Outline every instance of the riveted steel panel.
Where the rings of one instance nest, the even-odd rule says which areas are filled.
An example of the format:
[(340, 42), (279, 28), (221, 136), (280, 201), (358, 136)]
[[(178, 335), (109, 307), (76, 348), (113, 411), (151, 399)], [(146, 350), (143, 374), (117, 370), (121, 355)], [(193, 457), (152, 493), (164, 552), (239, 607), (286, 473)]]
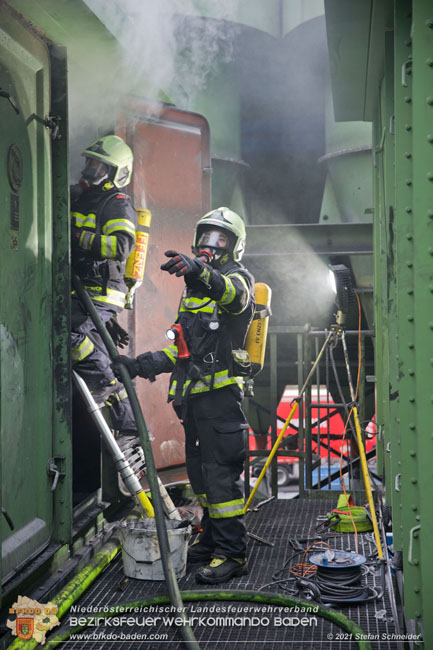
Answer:
[[(43, 118), (50, 113), (50, 60), (46, 46), (15, 13), (2, 3), (0, 7), (0, 86), (2, 90), (0, 101), (0, 196), (2, 216), (0, 228), (0, 254), (1, 260), (0, 291), (2, 296), (0, 310), (0, 357), (1, 483), (1, 502), (14, 526), (12, 532), (2, 516), (0, 525), (2, 548), (2, 582), (13, 575), (18, 565), (27, 560), (49, 543), (53, 524), (53, 494), (50, 490), (52, 481), (47, 472), (47, 461), (53, 454), (53, 371), (51, 330), (53, 326), (52, 307), (52, 261), (51, 154), (50, 131), (34, 117)], [(27, 535), (25, 530), (31, 530), (35, 534)]]
[(410, 593), (405, 589), (405, 598), (416, 598), (421, 593), (422, 611), (415, 611), (415, 618), (422, 618), (425, 647), (433, 646), (433, 618), (431, 614), (431, 605), (433, 598), (433, 559), (432, 554), (433, 522), (431, 497), (433, 485), (432, 463), (433, 449), (433, 400), (432, 395), (433, 377), (433, 163), (433, 7), (429, 0), (412, 1), (413, 95), (413, 230), (414, 244), (413, 250), (415, 353), (416, 419), (415, 426), (417, 444), (416, 453), (418, 473), (407, 477), (413, 484), (417, 483), (419, 491), (417, 522), (408, 532), (408, 552), (403, 559), (416, 568), (419, 562), (421, 582), (414, 586)]

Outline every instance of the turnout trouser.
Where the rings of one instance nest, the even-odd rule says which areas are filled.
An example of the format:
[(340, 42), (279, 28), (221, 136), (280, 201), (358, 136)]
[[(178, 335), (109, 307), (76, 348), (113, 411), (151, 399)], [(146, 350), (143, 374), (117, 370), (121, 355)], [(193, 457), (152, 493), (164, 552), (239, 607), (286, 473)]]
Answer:
[[(72, 360), (73, 368), (85, 381), (97, 403), (108, 403), (113, 428), (124, 433), (136, 433), (136, 426), (130, 403), (123, 385), (116, 381), (110, 365), (111, 361), (105, 346), (90, 317), (84, 310), (79, 300), (73, 296), (71, 303), (71, 328)], [(102, 321), (106, 323), (116, 312), (115, 308), (94, 302), (94, 304)]]
[(240, 479), (245, 458), (245, 438), (248, 425), (241, 407), (241, 392), (237, 386), (230, 386), (194, 396), (189, 398), (183, 422), (186, 438), (186, 460), (188, 476), (192, 487), (204, 510), (203, 529), (200, 541), (211, 548), (215, 557), (226, 558), (244, 558), (246, 554), (246, 533), (243, 515), (244, 501), (243, 485)]

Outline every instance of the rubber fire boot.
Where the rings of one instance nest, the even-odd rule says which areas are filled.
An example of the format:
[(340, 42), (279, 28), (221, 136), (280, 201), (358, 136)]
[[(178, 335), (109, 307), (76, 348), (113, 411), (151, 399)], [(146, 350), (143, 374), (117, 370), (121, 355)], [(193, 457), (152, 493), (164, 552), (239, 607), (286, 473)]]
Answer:
[(225, 582), (236, 576), (244, 575), (248, 573), (248, 569), (247, 560), (243, 558), (226, 558), (222, 559), (218, 558), (213, 558), (209, 565), (198, 570), (196, 574), (196, 581), (200, 583), (213, 584), (217, 584)]
[(187, 556), (187, 563), (209, 562), (212, 558), (212, 556), (214, 549), (207, 546), (200, 541), (200, 539), (196, 539), (193, 543), (188, 549)]

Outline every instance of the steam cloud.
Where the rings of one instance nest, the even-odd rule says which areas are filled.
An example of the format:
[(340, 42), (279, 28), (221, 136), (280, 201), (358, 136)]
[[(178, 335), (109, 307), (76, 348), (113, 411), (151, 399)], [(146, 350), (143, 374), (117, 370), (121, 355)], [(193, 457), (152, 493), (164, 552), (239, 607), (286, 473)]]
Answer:
[[(106, 46), (98, 40), (88, 54), (88, 69), (82, 69), (82, 55), (70, 55), (70, 125), (71, 177), (77, 181), (82, 164), (81, 152), (90, 141), (114, 128), (118, 108), (127, 94), (153, 100), (161, 91), (180, 108), (194, 110), (196, 95), (205, 89), (210, 78), (220, 65), (232, 61), (236, 63), (243, 106), (243, 156), (250, 166), (248, 186), (249, 217), (251, 223), (285, 223), (292, 221), (318, 221), (323, 182), (322, 171), (316, 164), (317, 158), (324, 153), (323, 83), (326, 40), (323, 18), (302, 26), (283, 39), (275, 39), (268, 34), (254, 31), (254, 36), (228, 20), (241, 0), (218, 0), (212, 8), (213, 18), (202, 18), (194, 0), (86, 0), (88, 6), (114, 37)], [(327, 265), (311, 252), (307, 244), (300, 239), (297, 248), (302, 254), (276, 257), (272, 260), (248, 259), (256, 279), (269, 282), (274, 291), (274, 322), (288, 323), (321, 322), (334, 300), (326, 286)]]
[(87, 5), (115, 38), (104, 43), (95, 40), (87, 55), (88, 69), (84, 71), (80, 62), (83, 58), (82, 53), (71, 50), (69, 75), (70, 85), (69, 105), (70, 119), (71, 173), (76, 181), (82, 164), (78, 156), (88, 143), (100, 135), (113, 129), (117, 110), (127, 95), (134, 95), (153, 101), (160, 91), (165, 99), (171, 101), (181, 108), (190, 109), (195, 94), (205, 87), (208, 76), (219, 64), (229, 61), (233, 54), (233, 25), (224, 20), (233, 9), (233, 0), (219, 0), (215, 20), (201, 18), (193, 0), (111, 0), (87, 0)]

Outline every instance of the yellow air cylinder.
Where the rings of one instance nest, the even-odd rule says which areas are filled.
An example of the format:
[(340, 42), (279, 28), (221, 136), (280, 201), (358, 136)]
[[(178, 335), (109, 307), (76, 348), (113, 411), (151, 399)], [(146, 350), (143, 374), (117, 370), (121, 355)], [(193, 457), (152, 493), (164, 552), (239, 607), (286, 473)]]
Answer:
[(151, 219), (151, 212), (144, 208), (136, 208), (138, 219), (137, 227), (135, 236), (136, 240), (136, 246), (130, 254), (126, 263), (125, 276), (125, 282), (128, 288), (128, 292), (125, 307), (132, 310), (134, 294), (137, 288), (141, 285), (143, 280), (148, 247)]
[(257, 374), (262, 370), (264, 363), (269, 317), (271, 314), (271, 304), (272, 290), (266, 283), (255, 283), (255, 289), (256, 307), (254, 316), (249, 328), (246, 340), (245, 347), (249, 355), (251, 361), (252, 369), (251, 375), (253, 376)]

